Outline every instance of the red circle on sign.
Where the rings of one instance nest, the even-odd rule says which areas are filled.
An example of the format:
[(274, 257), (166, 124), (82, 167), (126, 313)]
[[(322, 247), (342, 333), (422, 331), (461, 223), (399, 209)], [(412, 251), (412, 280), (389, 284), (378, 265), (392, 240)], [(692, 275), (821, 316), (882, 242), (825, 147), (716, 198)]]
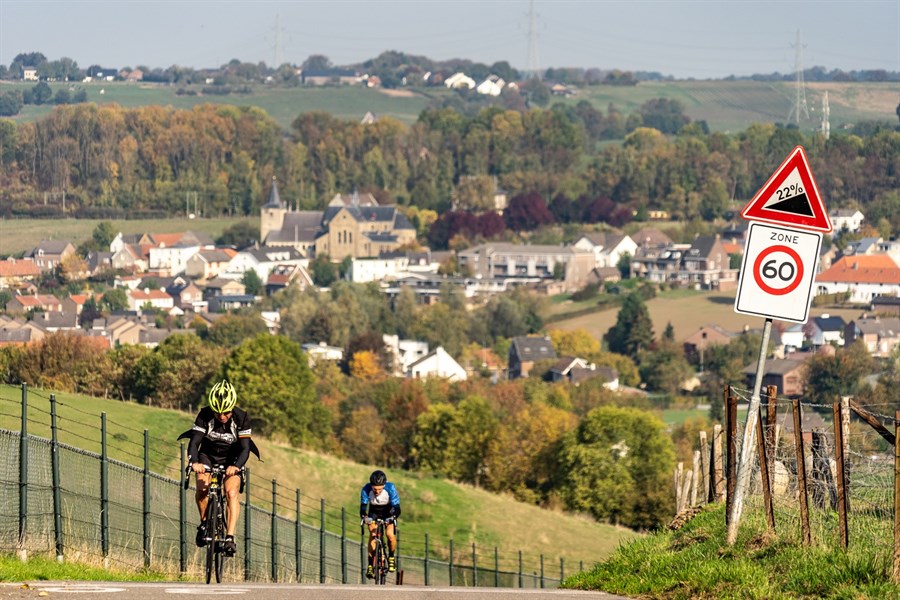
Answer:
[[(772, 295), (785, 295), (795, 290), (799, 285), (802, 279), (804, 273), (802, 261), (798, 253), (793, 249), (789, 247), (780, 245), (767, 248), (761, 252), (755, 261), (753, 271), (754, 278), (759, 287), (764, 291)], [(769, 285), (764, 281), (760, 271), (760, 267), (764, 259), (775, 252), (782, 252), (789, 255), (794, 261), (796, 265), (796, 270), (795, 277), (790, 281), (786, 287), (780, 288), (776, 288)]]

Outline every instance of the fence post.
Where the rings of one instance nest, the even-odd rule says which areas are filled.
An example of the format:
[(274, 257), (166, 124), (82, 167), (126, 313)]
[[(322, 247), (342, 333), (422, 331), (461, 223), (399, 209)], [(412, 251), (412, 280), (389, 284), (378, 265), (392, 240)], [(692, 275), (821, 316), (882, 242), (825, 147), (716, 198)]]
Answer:
[(449, 585), (451, 588), (454, 584), (454, 547), (453, 540), (452, 537), (449, 541)]
[(251, 555), (252, 543), (251, 545), (252, 520), (251, 511), (252, 511), (250, 487), (251, 480), (250, 473), (250, 469), (246, 468), (244, 473), (245, 497), (244, 526), (244, 580), (249, 581), (251, 577), (252, 560)]
[[(777, 417), (777, 386), (773, 385), (768, 385), (766, 396), (767, 400), (766, 431), (767, 447), (771, 449), (773, 458), (777, 456), (776, 439)], [(770, 481), (774, 484), (774, 472), (770, 470)]]
[(476, 547), (476, 543), (472, 542), (472, 551), (473, 573), (473, 587), (477, 587), (478, 583), (477, 558)]
[(301, 513), (301, 501), (299, 488), (295, 489), (296, 503), (295, 543), (295, 574), (297, 583), (301, 583), (302, 573), (302, 568), (301, 564), (302, 558), (302, 536)]
[(725, 467), (726, 475), (726, 524), (730, 530), (731, 513), (734, 500), (737, 469), (736, 468), (737, 420), (737, 398), (731, 392), (730, 386), (726, 386), (725, 390), (727, 411), (726, 412), (727, 427), (726, 432), (726, 463)]
[(54, 517), (54, 534), (56, 554), (58, 562), (63, 562), (63, 539), (61, 505), (60, 472), (60, 461), (57, 424), (57, 406), (55, 394), (50, 394), (51, 418), (51, 449), (52, 471), (53, 507)]
[(271, 566), (270, 570), (272, 581), (277, 582), (278, 571), (277, 560), (277, 480), (273, 478), (272, 483), (272, 496), (271, 519), (271, 529), (270, 533), (271, 541)]
[(800, 504), (801, 524), (803, 544), (808, 546), (812, 543), (809, 517), (808, 494), (807, 478), (806, 473), (801, 414), (801, 409), (799, 400), (792, 400), (792, 407), (794, 430), (796, 460), (797, 464), (798, 488)]
[(540, 586), (542, 589), (545, 588), (544, 561), (544, 555), (540, 553)]
[(494, 548), (494, 565), (495, 569), (494, 570), (495, 574), (494, 581), (494, 587), (500, 587), (499, 580), (499, 555), (498, 548), (496, 545)]
[(699, 432), (700, 458), (700, 499), (701, 503), (705, 503), (709, 502), (710, 478), (710, 460), (707, 436), (706, 430)]
[(716, 424), (713, 429), (713, 439), (711, 449), (712, 454), (711, 467), (712, 471), (711, 476), (710, 501), (718, 503), (724, 499), (724, 494), (725, 488), (723, 474), (722, 432), (722, 425)]
[(683, 501), (681, 490), (682, 490), (681, 482), (683, 477), (683, 462), (678, 462), (674, 473), (675, 511), (674, 511), (676, 515), (680, 513), (682, 509)]
[(342, 584), (348, 583), (347, 563), (346, 542), (347, 542), (346, 535), (346, 508), (342, 506), (341, 509), (341, 546)]
[(360, 579), (363, 584), (367, 584), (366, 571), (369, 563), (368, 552), (367, 530), (361, 522), (360, 529), (360, 562), (361, 568)]
[(767, 519), (768, 532), (775, 534), (775, 525), (773, 504), (771, 488), (771, 482), (766, 444), (766, 438), (763, 426), (762, 410), (760, 407), (757, 422), (757, 448), (759, 459), (760, 473)]
[(833, 406), (836, 468), (837, 496), (837, 505), (839, 516), (839, 525), (841, 541), (841, 546), (846, 550), (849, 545), (849, 526), (848, 522), (849, 504), (846, 485), (847, 481), (845, 466), (845, 460), (844, 417), (842, 403), (836, 401)]
[[(183, 574), (186, 570), (186, 526), (187, 518), (186, 514), (187, 510), (187, 502), (185, 486), (179, 481), (179, 569)], [(186, 472), (185, 449), (184, 442), (180, 442), (180, 472), (184, 478)]]
[(19, 555), (20, 560), (27, 560), (26, 538), (27, 526), (28, 480), (28, 443), (27, 422), (28, 418), (27, 383), (22, 383), (21, 388), (21, 419), (19, 447), (19, 529), (18, 533)]
[(143, 439), (144, 443), (143, 496), (143, 541), (144, 563), (145, 569), (150, 567), (151, 542), (150, 533), (150, 473), (149, 450), (149, 429), (144, 429)]
[(518, 552), (518, 580), (519, 588), (523, 588), (523, 569), (522, 552), (520, 549)]
[(425, 531), (424, 544), (424, 582), (425, 586), (430, 586), (429, 544), (429, 534)]
[(325, 534), (325, 499), (320, 497), (320, 516), (319, 549), (319, 567), (320, 583), (325, 583), (325, 570), (326, 566), (325, 557), (325, 549), (326, 545)]
[(900, 582), (900, 442), (896, 441), (900, 439), (900, 409), (895, 413), (894, 436), (895, 434), (894, 453), (894, 515), (893, 540), (894, 544), (893, 559), (892, 579), (894, 583)]
[(700, 467), (700, 450), (694, 450), (693, 457), (692, 472), (690, 494), (690, 507), (697, 506), (698, 489), (700, 485), (701, 476)]
[(106, 412), (101, 412), (101, 454), (100, 491), (101, 509), (100, 513), (101, 521), (101, 547), (104, 565), (104, 568), (108, 568), (109, 542), (109, 488), (108, 465), (107, 428), (107, 421)]
[(560, 557), (560, 582), (561, 584), (565, 577), (564, 574), (564, 557)]

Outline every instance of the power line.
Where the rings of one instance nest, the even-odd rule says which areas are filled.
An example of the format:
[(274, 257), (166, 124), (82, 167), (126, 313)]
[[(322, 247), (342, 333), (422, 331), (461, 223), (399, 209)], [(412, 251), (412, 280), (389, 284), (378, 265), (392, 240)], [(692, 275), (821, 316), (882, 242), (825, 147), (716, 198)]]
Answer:
[(795, 95), (794, 102), (787, 118), (789, 122), (793, 116), (798, 127), (799, 125), (802, 112), (808, 120), (809, 118), (809, 112), (806, 99), (805, 88), (805, 84), (803, 74), (803, 46), (801, 43), (801, 34), (799, 28), (797, 31), (797, 39), (795, 47), (795, 71), (796, 75), (795, 86)]

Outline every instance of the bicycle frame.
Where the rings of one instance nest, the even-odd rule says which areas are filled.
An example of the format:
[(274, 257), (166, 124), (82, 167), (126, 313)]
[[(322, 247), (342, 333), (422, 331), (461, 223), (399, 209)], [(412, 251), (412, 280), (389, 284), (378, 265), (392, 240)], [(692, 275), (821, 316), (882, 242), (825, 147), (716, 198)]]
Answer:
[(386, 536), (386, 525), (393, 522), (395, 529), (395, 536), (397, 530), (396, 519), (391, 518), (386, 520), (376, 519), (374, 521), (377, 525), (374, 536), (375, 546), (375, 551), (373, 559), (373, 568), (375, 575), (374, 581), (376, 585), (385, 585), (388, 572), (388, 556)]
[[(221, 583), (225, 558), (227, 558), (224, 547), (227, 529), (227, 499), (222, 491), (226, 467), (219, 465), (212, 467), (206, 467), (205, 472), (210, 474), (210, 479), (207, 491), (207, 503), (203, 519), (206, 524), (206, 543), (205, 580), (208, 585), (214, 572), (217, 583)], [(184, 485), (186, 490), (189, 484), (190, 469), (187, 469)], [(241, 488), (243, 488), (243, 468), (241, 474)]]

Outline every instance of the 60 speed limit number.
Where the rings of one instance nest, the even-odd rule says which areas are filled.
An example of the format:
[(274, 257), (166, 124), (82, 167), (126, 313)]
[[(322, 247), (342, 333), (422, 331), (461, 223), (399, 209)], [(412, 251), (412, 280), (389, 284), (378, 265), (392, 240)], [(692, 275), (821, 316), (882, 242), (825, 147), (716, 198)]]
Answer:
[(803, 322), (807, 320), (815, 269), (822, 237), (821, 233), (796, 230), (758, 223), (750, 223), (735, 306), (736, 312), (790, 321)]

